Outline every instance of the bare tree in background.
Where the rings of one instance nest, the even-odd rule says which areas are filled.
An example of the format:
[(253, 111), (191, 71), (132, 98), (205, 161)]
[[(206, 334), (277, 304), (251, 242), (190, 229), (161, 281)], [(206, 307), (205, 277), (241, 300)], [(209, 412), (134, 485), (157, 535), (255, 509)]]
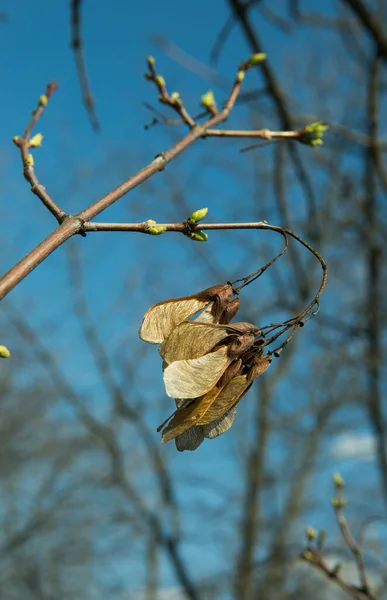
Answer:
[[(386, 285), (386, 217), (385, 122), (382, 109), (386, 102), (385, 20), (380, 6), (356, 2), (337, 2), (329, 13), (305, 10), (302, 2), (275, 3), (229, 0), (227, 21), (219, 37), (214, 31), (215, 57), (220, 61), (227, 35), (238, 29), (246, 39), (247, 53), (268, 53), (259, 75), (260, 92), (247, 102), (246, 129), (296, 130), (319, 117), (330, 125), (330, 143), (315, 153), (300, 145), (279, 143), (244, 154), (243, 165), (233, 166), (237, 143), (221, 158), (202, 149), (202, 179), (215, 168), (236, 185), (239, 194), (221, 199), (222, 218), (234, 222), (242, 212), (295, 230), (314, 243), (330, 263), (329, 300), (304, 333), (286, 348), (275, 368), (241, 403), (237, 420), (226, 441), (212, 442), (211, 453), (180, 459), (168, 445), (160, 446), (155, 429), (165, 411), (155, 354), (134, 341), (141, 313), (152, 303), (179, 292), (175, 277), (167, 273), (160, 289), (161, 261), (171, 261), (162, 239), (141, 236), (138, 248), (145, 258), (143, 272), (134, 272), (105, 298), (113, 318), (107, 328), (105, 312), (98, 313), (88, 289), (94, 278), (87, 266), (87, 249), (68, 240), (69, 311), (79, 333), (68, 348), (58, 348), (59, 317), (54, 311), (39, 323), (27, 314), (7, 304), (2, 315), (2, 335), (9, 330), (15, 345), (1, 383), (1, 491), (0, 590), (4, 599), (131, 598), (175, 598), (236, 600), (349, 597), (335, 582), (337, 563), (342, 563), (340, 576), (354, 588), (359, 600), (385, 597), (386, 541), (384, 521), (367, 524), (367, 517), (386, 517), (387, 495), (385, 389), (385, 312), (382, 293)], [(256, 323), (297, 313), (317, 283), (313, 263), (293, 246), (283, 260), (267, 272), (244, 297), (243, 319)], [(360, 590), (354, 557), (342, 542), (329, 511), (330, 478), (338, 457), (331, 452), (343, 434), (355, 436), (372, 430), (378, 481), (363, 481), (363, 468), (357, 463), (348, 484), (346, 516), (363, 554), (370, 590)], [(243, 267), (267, 260), (278, 251), (277, 242), (252, 232), (231, 232), (224, 243), (211, 232), (211, 253), (201, 245), (184, 246), (183, 266), (189, 264), (193, 290), (236, 277)], [(163, 174), (165, 184), (152, 180), (130, 207), (134, 214), (152, 214), (168, 192), (167, 220), (174, 224), (177, 214), (188, 215), (193, 209), (189, 188), (192, 180), (204, 196), (211, 194), (188, 163)], [(304, 549), (304, 530), (309, 524), (319, 529), (322, 522), (329, 530), (321, 552), (328, 568), (316, 570), (299, 557)], [(265, 20), (278, 29), (293, 52), (279, 64), (272, 64), (269, 48), (261, 47), (261, 27)], [(311, 49), (309, 63), (304, 46), (297, 50), (297, 39), (309, 27), (325, 51)], [(292, 97), (292, 78), (309, 91), (307, 101)], [(235, 258), (224, 265), (224, 245), (233, 241)], [(69, 365), (68, 356), (78, 346), (79, 367)], [(162, 127), (160, 115), (149, 136)], [(92, 380), (88, 387), (81, 382), (85, 374)], [(151, 390), (154, 377), (161, 396)], [(17, 379), (20, 368), (24, 369), (24, 381)], [(49, 345), (43, 339), (53, 329)]]

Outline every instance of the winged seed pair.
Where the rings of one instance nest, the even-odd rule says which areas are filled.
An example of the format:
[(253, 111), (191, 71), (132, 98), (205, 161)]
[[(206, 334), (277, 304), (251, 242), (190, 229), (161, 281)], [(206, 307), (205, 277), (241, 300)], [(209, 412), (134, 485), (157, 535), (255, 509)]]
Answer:
[[(228, 430), (234, 421), (237, 405), (257, 377), (263, 374), (270, 366), (272, 358), (270, 354), (264, 354), (264, 339), (256, 326), (245, 322), (230, 324), (238, 311), (240, 303), (239, 297), (233, 298), (234, 292), (231, 284), (214, 286), (193, 295), (167, 300), (154, 305), (145, 314), (139, 333), (141, 339), (152, 344), (160, 344), (159, 352), (163, 360), (163, 376), (167, 395), (175, 399), (177, 409), (157, 429), (162, 432), (162, 443), (174, 439), (178, 451), (194, 450), (207, 438), (215, 438)], [(199, 315), (193, 320), (189, 319), (200, 311)]]

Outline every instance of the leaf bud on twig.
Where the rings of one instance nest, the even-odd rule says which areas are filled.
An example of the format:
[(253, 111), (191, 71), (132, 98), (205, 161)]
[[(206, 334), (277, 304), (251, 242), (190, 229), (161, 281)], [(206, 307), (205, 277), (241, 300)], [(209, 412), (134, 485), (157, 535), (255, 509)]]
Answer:
[(201, 221), (206, 216), (208, 212), (208, 208), (203, 208), (195, 211), (191, 214), (188, 220), (191, 223), (197, 223)]
[(0, 345), (0, 358), (10, 358), (11, 355), (10, 352), (6, 346), (2, 345)]

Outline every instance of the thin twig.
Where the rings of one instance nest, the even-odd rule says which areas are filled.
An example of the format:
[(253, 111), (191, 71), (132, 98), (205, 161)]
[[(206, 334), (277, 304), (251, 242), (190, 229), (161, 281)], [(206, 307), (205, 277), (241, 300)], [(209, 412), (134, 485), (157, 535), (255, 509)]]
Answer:
[[(198, 139), (207, 137), (208, 131), (212, 135), (220, 135), (213, 128), (228, 118), (236, 103), (246, 71), (254, 67), (256, 63), (249, 61), (241, 63), (228, 98), (221, 109), (217, 109), (214, 102), (202, 102), (208, 113), (208, 120), (199, 125), (190, 117), (177, 93), (168, 94), (165, 81), (156, 71), (154, 58), (149, 57), (147, 78), (155, 84), (160, 94), (159, 100), (174, 109), (190, 129), (186, 135), (169, 149), (159, 154), (145, 167), (74, 216), (65, 214), (46, 193), (43, 187), (36, 180), (33, 170), (33, 161), (27, 151), (33, 141), (27, 139), (34, 125), (41, 115), (49, 97), (56, 88), (56, 84), (49, 84), (46, 95), (40, 98), (38, 107), (22, 138), (13, 141), (21, 148), (23, 163), (27, 168), (25, 176), (33, 185), (33, 190), (56, 217), (60, 226), (5, 274), (0, 280), (0, 300), (57, 248), (75, 234), (85, 235), (87, 231), (112, 230), (140, 231), (147, 234), (140, 224), (94, 224), (88, 222), (106, 209), (131, 190), (139, 185), (158, 172), (164, 170), (166, 165)], [(265, 137), (271, 135), (301, 140), (307, 129), (296, 132), (271, 132), (267, 130), (258, 130), (258, 136)], [(175, 231), (182, 231), (186, 225), (180, 224), (171, 225)], [(254, 228), (255, 224), (236, 225), (240, 228)], [(235, 228), (235, 226), (218, 226), (219, 229)], [(238, 135), (242, 132), (236, 131), (231, 135)]]
[(321, 537), (313, 528), (308, 527), (306, 531), (306, 535), (308, 542), (307, 548), (301, 553), (301, 558), (320, 571), (330, 580), (342, 589), (352, 598), (356, 600), (379, 600), (371, 589), (369, 584), (363, 557), (362, 549), (353, 536), (344, 514), (344, 508), (346, 504), (346, 500), (343, 496), (343, 491), (345, 483), (339, 474), (335, 474), (333, 478), (335, 486), (336, 496), (332, 499), (332, 503), (339, 528), (346, 545), (353, 555), (355, 560), (359, 578), (360, 586), (354, 585), (345, 581), (341, 574), (341, 564), (337, 563), (332, 569), (328, 564), (323, 555), (323, 540), (325, 536)]
[(351, 8), (354, 13), (362, 24), (365, 30), (367, 30), (373, 39), (381, 56), (387, 61), (387, 39), (381, 26), (380, 28), (380, 22), (376, 16), (369, 10), (367, 5), (361, 0), (343, 0), (344, 3)]
[[(66, 216), (64, 212), (54, 201), (47, 192), (45, 187), (39, 183), (34, 170), (34, 161), (32, 156), (29, 152), (30, 148), (34, 146), (33, 139), (31, 144), (30, 136), (36, 124), (41, 117), (50, 98), (57, 88), (58, 84), (54, 81), (47, 85), (45, 94), (40, 96), (36, 109), (32, 112), (32, 116), (21, 137), (15, 136), (13, 140), (20, 150), (23, 167), (23, 174), (26, 180), (30, 183), (32, 193), (34, 193), (59, 222)], [(39, 141), (36, 145), (40, 145)]]
[(81, 19), (80, 12), (82, 0), (70, 0), (71, 4), (71, 17), (70, 19), (72, 31), (72, 38), (71, 43), (74, 53), (83, 102), (85, 106), (91, 125), (95, 131), (100, 131), (100, 124), (96, 115), (95, 102), (91, 91), (86, 69), (83, 48), (83, 44), (81, 28)]

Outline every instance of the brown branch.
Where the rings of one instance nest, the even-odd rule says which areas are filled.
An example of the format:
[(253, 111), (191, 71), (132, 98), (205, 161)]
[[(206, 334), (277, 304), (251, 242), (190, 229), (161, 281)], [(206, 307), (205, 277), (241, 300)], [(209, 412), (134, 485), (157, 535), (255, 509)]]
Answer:
[(333, 478), (335, 486), (336, 496), (332, 499), (332, 503), (339, 528), (346, 545), (354, 557), (359, 577), (360, 587), (349, 583), (344, 580), (340, 573), (341, 567), (340, 563), (336, 564), (333, 568), (329, 567), (322, 553), (322, 538), (311, 528), (307, 528), (306, 533), (308, 544), (306, 550), (302, 553), (301, 558), (320, 571), (329, 579), (341, 588), (352, 598), (356, 600), (378, 600), (378, 598), (371, 589), (369, 584), (363, 557), (362, 549), (353, 536), (350, 528), (344, 514), (344, 508), (346, 504), (346, 500), (343, 496), (343, 491), (345, 483), (339, 474), (335, 474)]
[(255, 550), (258, 545), (262, 526), (260, 522), (261, 518), (262, 502), (260, 493), (264, 484), (265, 472), (265, 464), (270, 427), (269, 422), (269, 409), (272, 399), (272, 390), (267, 379), (263, 379), (259, 391), (259, 395), (255, 402), (255, 411), (253, 416), (254, 434), (254, 440), (250, 447), (246, 461), (246, 477), (244, 497), (243, 516), (239, 535), (241, 542), (236, 568), (235, 581), (235, 597), (239, 600), (248, 600), (254, 597), (254, 579), (255, 571), (254, 566)]
[(370, 148), (370, 154), (373, 160), (382, 186), (385, 192), (387, 190), (387, 174), (384, 168), (382, 154), (378, 136), (379, 122), (379, 102), (378, 93), (380, 85), (379, 83), (380, 57), (377, 52), (371, 64), (370, 73), (368, 100), (368, 114), (369, 126)]
[(263, 129), (247, 131), (249, 130), (218, 130), (210, 129), (206, 131), (206, 136), (219, 137), (246, 138), (260, 138), (268, 140), (277, 139), (300, 139), (303, 130), (291, 131), (272, 131), (266, 128)]
[(61, 245), (75, 234), (82, 232), (82, 221), (74, 217), (68, 217), (63, 223), (17, 263), (0, 279), (0, 300), (3, 298), (29, 274), (33, 270)]
[(194, 239), (193, 235), (198, 231), (211, 230), (219, 230), (252, 229), (275, 231), (285, 237), (286, 243), (283, 250), (273, 259), (258, 271), (237, 279), (232, 284), (243, 281), (242, 285), (234, 289), (238, 291), (257, 278), (276, 260), (287, 250), (287, 236), (291, 237), (303, 246), (316, 257), (322, 267), (323, 273), (319, 289), (313, 299), (301, 313), (283, 323), (272, 324), (262, 328), (266, 336), (274, 334), (270, 337), (266, 337), (264, 345), (268, 346), (290, 330), (290, 332), (284, 341), (276, 348), (269, 352), (278, 357), (282, 349), (286, 346), (298, 329), (304, 325), (306, 321), (315, 316), (319, 309), (319, 300), (326, 286), (328, 271), (326, 263), (319, 253), (303, 239), (289, 229), (269, 224), (263, 221), (254, 223), (237, 223), (197, 224), (188, 220), (177, 223), (169, 224), (157, 224), (152, 221), (134, 224), (126, 223), (84, 223), (84, 231), (131, 231), (146, 234), (157, 235), (167, 232), (175, 232), (183, 234)]
[[(313, 225), (313, 234), (316, 239), (320, 238), (319, 230), (315, 194), (312, 184), (296, 147), (292, 145), (289, 148), (290, 155), (296, 175), (308, 201), (309, 215)], [(283, 130), (293, 130), (293, 121), (286, 104), (283, 93), (278, 83), (274, 73), (269, 64), (263, 62), (262, 67), (262, 73), (267, 85), (268, 92), (272, 98), (282, 125)], [(265, 52), (248, 18), (247, 12), (250, 7), (249, 3), (243, 3), (239, 0), (229, 0), (229, 4), (233, 11), (234, 16), (239, 22), (251, 49), (254, 53)]]
[[(45, 192), (35, 178), (31, 164), (26, 165), (26, 160), (29, 156), (27, 150), (28, 139), (33, 127), (41, 115), (49, 97), (56, 88), (56, 84), (49, 84), (46, 95), (40, 98), (38, 107), (24, 133), (22, 138), (15, 140), (21, 151), (24, 166), (28, 167), (24, 174), (33, 186), (33, 190), (60, 222), (60, 226), (5, 274), (0, 280), (0, 300), (31, 272), (38, 265), (58, 247), (75, 234), (79, 233), (84, 234), (84, 224), (110, 206), (124, 195), (156, 173), (163, 170), (168, 163), (192, 144), (206, 135), (206, 131), (227, 119), (234, 105), (242, 85), (242, 78), (237, 77), (225, 106), (216, 115), (212, 116), (202, 125), (195, 124), (187, 135), (170, 148), (156, 156), (154, 160), (142, 169), (76, 215), (66, 215)], [(245, 62), (244, 70), (250, 68)]]
[(124, 465), (125, 460), (122, 448), (113, 431), (109, 426), (94, 418), (80, 399), (75, 389), (66, 376), (63, 370), (57, 363), (51, 352), (49, 352), (39, 337), (26, 321), (14, 309), (8, 308), (9, 318), (15, 328), (25, 340), (34, 347), (34, 356), (47, 372), (56, 390), (73, 408), (78, 419), (85, 428), (101, 445), (105, 450), (110, 461), (111, 477), (112, 483), (118, 487), (126, 498), (132, 502), (138, 512), (140, 520), (146, 524), (153, 533), (158, 544), (163, 548), (170, 559), (178, 580), (190, 600), (199, 600), (199, 596), (195, 586), (188, 573), (181, 555), (179, 544), (174, 535), (164, 529), (162, 521), (157, 512), (151, 509), (141, 495), (130, 481)]
[[(85, 231), (112, 230), (140, 231), (144, 233), (150, 233), (144, 224), (102, 224), (88, 222), (127, 193), (158, 172), (163, 170), (167, 164), (197, 140), (209, 136), (221, 135), (218, 130), (212, 129), (228, 118), (236, 103), (246, 71), (258, 64), (254, 57), (240, 64), (229, 96), (221, 110), (217, 109), (214, 100), (208, 98), (209, 94), (203, 95), (202, 102), (208, 113), (208, 120), (202, 124), (197, 124), (187, 112), (177, 93), (169, 95), (163, 78), (156, 73), (154, 59), (149, 56), (147, 78), (155, 84), (160, 94), (159, 100), (176, 111), (191, 131), (169, 149), (159, 154), (145, 167), (74, 216), (65, 214), (47, 194), (34, 175), (32, 157), (28, 152), (29, 147), (40, 144), (40, 139), (28, 139), (33, 127), (41, 115), (49, 97), (56, 88), (56, 84), (49, 84), (46, 95), (41, 97), (37, 108), (22, 137), (13, 139), (20, 149), (27, 180), (32, 184), (33, 190), (59, 221), (60, 226), (5, 274), (0, 280), (0, 300), (57, 248), (75, 234), (86, 235)], [(293, 138), (313, 146), (313, 135), (308, 127), (295, 132), (271, 132), (267, 129), (255, 131), (255, 137)], [(256, 228), (256, 224), (229, 224), (206, 227), (222, 229), (239, 228)], [(187, 232), (187, 222), (170, 225), (169, 230), (180, 231), (187, 234), (193, 231), (192, 227)], [(238, 137), (245, 132), (237, 131), (225, 131), (224, 136)], [(295, 234), (289, 233), (295, 239), (300, 240)], [(282, 228), (270, 228), (278, 231)], [(302, 244), (310, 249), (302, 240)]]
[[(80, 325), (82, 329), (86, 343), (94, 360), (97, 370), (113, 404), (116, 412), (122, 417), (135, 424), (141, 438), (145, 445), (157, 476), (163, 501), (168, 505), (170, 510), (177, 511), (177, 506), (170, 476), (159, 446), (155, 441), (153, 434), (142, 417), (140, 411), (129, 404), (126, 398), (127, 392), (124, 385), (117, 383), (106, 346), (100, 339), (97, 328), (94, 324), (84, 295), (84, 280), (82, 276), (80, 262), (76, 249), (74, 247), (69, 250), (69, 271), (74, 300), (74, 312), (78, 316)], [(129, 376), (128, 370), (133, 371), (131, 378), (134, 379), (136, 362), (133, 368), (126, 366), (125, 370)]]
[[(368, 391), (367, 395), (366, 406), (370, 422), (374, 430), (376, 438), (376, 454), (385, 504), (387, 507), (387, 437), (383, 402), (381, 368), (381, 359), (383, 343), (381, 331), (382, 315), (381, 311), (382, 277), (382, 250), (376, 234), (378, 228), (379, 216), (375, 172), (378, 166), (375, 162), (375, 150), (372, 146), (365, 150), (364, 188), (366, 192), (364, 203), (364, 231), (365, 249), (367, 269), (367, 290), (366, 303), (368, 319), (367, 326), (367, 343), (365, 359)], [(371, 138), (376, 135), (377, 113), (376, 92), (378, 69), (378, 58), (376, 57), (371, 68), (370, 73), (368, 96), (368, 132)]]
[(58, 86), (55, 81), (48, 84), (45, 93), (39, 99), (36, 109), (32, 112), (32, 116), (22, 136), (23, 137), (15, 136), (13, 140), (20, 150), (23, 169), (23, 174), (26, 180), (30, 183), (32, 193), (34, 193), (59, 222), (65, 217), (65, 213), (54, 201), (47, 192), (44, 186), (40, 184), (35, 174), (33, 157), (29, 152), (30, 148), (40, 144), (40, 139), (34, 145), (34, 138), (30, 139), (33, 129), (38, 121), (41, 117), (50, 98)]
[(352, 25), (348, 18), (333, 17), (317, 13), (311, 12), (305, 13), (301, 11), (298, 0), (290, 0), (289, 7), (291, 17), (299, 23), (311, 26), (331, 28), (338, 30), (348, 30)]
[(73, 50), (76, 64), (83, 102), (87, 112), (92, 128), (96, 131), (100, 131), (100, 124), (96, 116), (95, 103), (90, 87), (86, 69), (83, 48), (83, 43), (81, 29), (81, 19), (80, 12), (82, 0), (70, 0), (70, 12), (71, 10), (70, 20), (72, 32), (71, 46)]
[(380, 20), (369, 11), (367, 6), (360, 0), (342, 0), (355, 14), (360, 22), (372, 37), (378, 49), (379, 54), (386, 60), (387, 58), (387, 38), (383, 30), (380, 26)]
[(215, 43), (213, 45), (210, 52), (210, 64), (216, 65), (219, 59), (220, 53), (224, 44), (229, 36), (235, 24), (235, 21), (232, 15), (230, 15), (224, 24), (216, 37)]

